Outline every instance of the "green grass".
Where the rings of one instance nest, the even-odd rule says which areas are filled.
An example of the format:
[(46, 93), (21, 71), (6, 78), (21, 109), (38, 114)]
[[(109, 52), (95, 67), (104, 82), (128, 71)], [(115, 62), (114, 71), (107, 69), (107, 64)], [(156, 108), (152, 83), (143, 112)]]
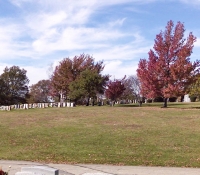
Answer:
[(43, 162), (66, 163), (85, 163), (104, 164), (127, 165), (169, 166), (186, 167), (200, 167), (200, 103), (169, 103), (169, 109), (161, 108), (162, 103), (153, 103), (151, 104), (143, 104), (143, 107), (137, 107), (137, 105), (120, 105), (113, 107), (103, 106), (67, 108), (53, 108), (20, 110), (15, 110), (8, 112), (4, 111), (0, 111), (0, 159), (17, 160), (27, 160)]

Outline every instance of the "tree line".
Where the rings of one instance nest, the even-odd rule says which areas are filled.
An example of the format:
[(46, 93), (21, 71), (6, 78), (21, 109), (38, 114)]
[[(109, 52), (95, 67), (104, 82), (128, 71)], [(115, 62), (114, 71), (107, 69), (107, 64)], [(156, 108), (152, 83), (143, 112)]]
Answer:
[(79, 104), (89, 105), (92, 98), (92, 104), (102, 100), (102, 97), (106, 97), (113, 105), (116, 100), (122, 99), (127, 100), (136, 100), (142, 103), (142, 99), (153, 99), (160, 97), (163, 99), (164, 103), (163, 107), (167, 107), (167, 100), (172, 97), (178, 97), (188, 93), (191, 95), (200, 97), (200, 76), (199, 72), (200, 68), (200, 61), (198, 60), (192, 62), (190, 59), (196, 38), (191, 31), (185, 40), (184, 34), (185, 30), (183, 23), (179, 22), (175, 25), (174, 25), (173, 21), (168, 21), (165, 31), (161, 31), (156, 37), (153, 49), (150, 49), (147, 59), (140, 59), (138, 64), (137, 75), (127, 77), (125, 76), (121, 79), (111, 79), (111, 75), (102, 75), (105, 66), (103, 61), (95, 62), (95, 59), (91, 55), (83, 54), (69, 58), (64, 58), (53, 71), (49, 79), (47, 80), (41, 80), (37, 83), (28, 87), (29, 80), (26, 75), (26, 70), (20, 69), (17, 65), (10, 68), (6, 67), (2, 75), (0, 75), (0, 105), (12, 104), (30, 102), (28, 103), (58, 101), (72, 101)]
[(23, 103), (34, 103), (53, 102), (51, 101), (59, 102), (63, 102), (67, 101), (74, 102), (77, 104), (83, 104), (88, 106), (89, 103), (96, 104), (101, 101), (106, 97), (113, 105), (120, 97), (126, 100), (132, 100), (136, 98), (139, 92), (135, 86), (139, 84), (133, 84), (137, 79), (134, 75), (127, 78), (124, 75), (124, 78), (111, 80), (109, 75), (103, 75), (102, 73), (104, 66), (103, 61), (95, 62), (95, 60), (91, 55), (82, 54), (71, 59), (69, 58), (64, 58), (55, 69), (48, 80), (41, 80), (34, 84), (28, 87), (29, 80), (26, 74), (26, 70), (18, 68), (18, 66), (6, 67), (2, 75), (0, 75), (0, 89), (0, 105), (9, 105)]

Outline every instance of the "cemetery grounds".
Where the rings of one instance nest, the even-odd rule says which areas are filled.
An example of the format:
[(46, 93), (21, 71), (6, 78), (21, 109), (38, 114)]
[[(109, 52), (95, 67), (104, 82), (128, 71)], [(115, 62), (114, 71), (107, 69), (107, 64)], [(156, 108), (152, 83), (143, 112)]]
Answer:
[(34, 109), (24, 110), (20, 109), (8, 111), (0, 111), (0, 159), (9, 160), (25, 160), (49, 163), (67, 163), (71, 164), (76, 163), (104, 164), (123, 165), (167, 166), (182, 167), (200, 167), (200, 103), (196, 102), (194, 103), (169, 103), (167, 108), (161, 108), (162, 103), (154, 103), (144, 104), (140, 107), (136, 104), (120, 105), (112, 107), (108, 106), (79, 106), (72, 108), (54, 108)]

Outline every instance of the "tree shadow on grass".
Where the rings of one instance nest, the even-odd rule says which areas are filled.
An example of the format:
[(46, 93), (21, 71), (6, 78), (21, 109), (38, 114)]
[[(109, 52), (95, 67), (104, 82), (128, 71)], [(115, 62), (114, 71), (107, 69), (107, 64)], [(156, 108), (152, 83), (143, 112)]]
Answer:
[(173, 102), (175, 103), (170, 103), (168, 104), (168, 108), (172, 108), (187, 109), (200, 109), (200, 103), (191, 103), (193, 102), (189, 103), (187, 103), (181, 102), (183, 103), (179, 103)]
[(139, 107), (139, 104), (115, 104), (115, 107)]
[(191, 107), (191, 109), (200, 109), (200, 107)]
[[(187, 103), (179, 102), (181, 103), (174, 102), (170, 102), (168, 103), (166, 108), (163, 108), (163, 102), (159, 102), (161, 103), (143, 103), (141, 107), (156, 107), (166, 109), (170, 108), (173, 109), (171, 108), (178, 109), (200, 109), (200, 103), (198, 104), (194, 104), (192, 105), (191, 103)], [(115, 104), (115, 107), (139, 107), (139, 104)]]

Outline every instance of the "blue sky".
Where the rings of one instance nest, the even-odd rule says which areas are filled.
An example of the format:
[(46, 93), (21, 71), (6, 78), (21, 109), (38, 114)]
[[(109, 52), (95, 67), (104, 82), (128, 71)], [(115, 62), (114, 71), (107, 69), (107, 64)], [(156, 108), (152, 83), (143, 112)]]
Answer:
[(153, 47), (155, 37), (161, 30), (165, 30), (165, 26), (169, 20), (173, 20), (175, 24), (179, 21), (183, 22), (186, 30), (185, 38), (190, 31), (198, 38), (195, 44), (191, 60), (200, 59), (200, 0), (146, 0), (144, 1), (138, 0), (57, 0), (0, 0), (0, 46), (1, 50), (0, 55), (0, 74), (6, 66), (10, 67), (16, 65), (27, 70), (27, 75), (30, 80), (30, 85), (36, 83), (40, 80), (48, 78), (48, 69), (51, 64), (55, 67), (63, 58), (70, 57), (70, 58), (83, 53), (92, 55), (96, 61), (103, 60), (105, 64), (104, 74), (109, 74), (116, 78), (121, 78), (125, 75), (134, 75), (140, 58), (148, 58), (147, 52)]

